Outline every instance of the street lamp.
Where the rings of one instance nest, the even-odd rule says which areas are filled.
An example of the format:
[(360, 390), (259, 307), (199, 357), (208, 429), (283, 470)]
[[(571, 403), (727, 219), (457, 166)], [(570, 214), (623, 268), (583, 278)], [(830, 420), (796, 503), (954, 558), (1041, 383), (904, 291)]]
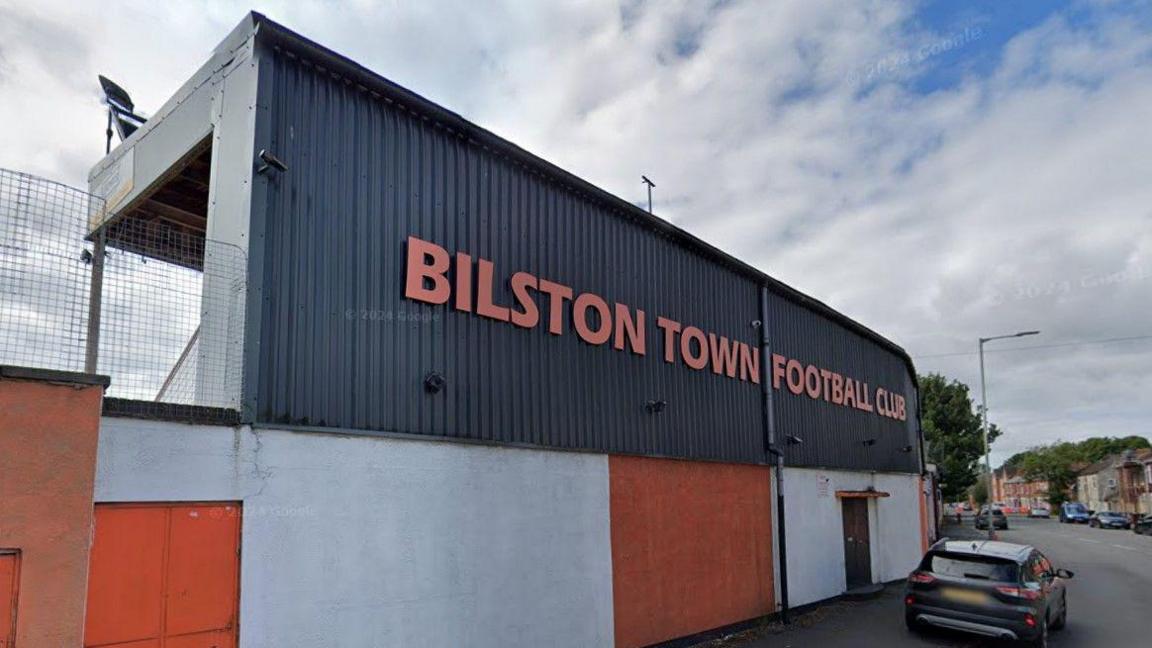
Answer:
[(993, 484), (993, 476), (990, 461), (989, 430), (984, 361), (984, 346), (987, 342), (996, 340), (1038, 335), (1041, 331), (1023, 331), (1013, 334), (979, 338), (979, 355), (981, 390), (982, 412), (982, 426), (986, 473), (987, 473), (987, 505), (989, 509), (988, 516), (988, 533), (990, 540), (994, 535), (991, 511)]

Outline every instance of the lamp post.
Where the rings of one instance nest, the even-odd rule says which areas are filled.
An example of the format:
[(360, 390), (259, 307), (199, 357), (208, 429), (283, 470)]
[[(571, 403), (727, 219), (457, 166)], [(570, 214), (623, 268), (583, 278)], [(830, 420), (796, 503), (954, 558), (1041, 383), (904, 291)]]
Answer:
[(988, 341), (1038, 335), (1040, 331), (1024, 331), (1013, 334), (979, 338), (979, 351), (982, 427), (985, 465), (987, 476), (987, 505), (989, 509), (988, 516), (988, 533), (990, 540), (995, 536), (992, 522), (991, 507), (993, 499), (993, 475), (990, 462), (989, 430), (984, 361), (984, 346)]

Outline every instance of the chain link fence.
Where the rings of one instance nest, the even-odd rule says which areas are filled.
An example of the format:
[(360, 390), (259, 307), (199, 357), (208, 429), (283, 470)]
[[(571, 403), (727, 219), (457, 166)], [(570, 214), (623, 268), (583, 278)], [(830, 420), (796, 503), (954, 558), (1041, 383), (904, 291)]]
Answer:
[[(157, 403), (196, 405), (239, 410), (240, 404), (247, 255), (237, 246), (207, 239), (200, 233), (160, 221), (123, 220), (106, 227), (96, 372), (112, 377), (107, 397)], [(90, 216), (103, 210), (102, 200), (83, 191), (26, 174), (0, 169), (0, 364), (83, 372), (89, 340), (90, 292), (97, 245), (87, 237)]]

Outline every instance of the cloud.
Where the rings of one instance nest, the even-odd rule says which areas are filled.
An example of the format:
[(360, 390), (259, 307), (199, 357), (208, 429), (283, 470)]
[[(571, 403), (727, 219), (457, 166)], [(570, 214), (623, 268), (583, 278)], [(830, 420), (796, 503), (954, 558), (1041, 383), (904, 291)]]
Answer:
[[(983, 36), (1013, 30), (1003, 16), (963, 13), (954, 23), (923, 28), (913, 4), (880, 0), (851, 4), (794, 0), (790, 2), (461, 3), (361, 2), (339, 11), (326, 2), (272, 3), (261, 8), (269, 16), (631, 201), (643, 200), (642, 172), (656, 181), (656, 213), (862, 321), (919, 355), (974, 351), (976, 337), (1033, 328), (1044, 330), (1032, 345), (1152, 333), (1152, 132), (1140, 107), (1152, 105), (1152, 29), (1146, 16), (1126, 3), (1078, 3), (1004, 39)], [(97, 71), (123, 82), (144, 109), (156, 109), (246, 11), (239, 3), (217, 2), (197, 6), (117, 3), (110, 9), (49, 1), (32, 9), (5, 7), (2, 1), (0, 122), (26, 124), (0, 147), (0, 164), (79, 184), (102, 151), (103, 116), (94, 92)], [(997, 457), (1055, 438), (1152, 433), (1152, 411), (1139, 406), (1152, 391), (1152, 343), (1131, 342), (989, 354), (991, 412), (1008, 434), (997, 444)], [(942, 371), (976, 386), (974, 355), (919, 360), (922, 371)], [(38, 51), (42, 33), (64, 33), (72, 44), (50, 55)], [(993, 342), (1004, 349), (1026, 341)]]

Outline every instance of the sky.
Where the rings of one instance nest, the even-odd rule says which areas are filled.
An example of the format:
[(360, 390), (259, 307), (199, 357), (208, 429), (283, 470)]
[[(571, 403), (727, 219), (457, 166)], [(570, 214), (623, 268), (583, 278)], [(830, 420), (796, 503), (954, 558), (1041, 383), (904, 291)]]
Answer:
[(977, 338), (1037, 329), (1041, 336), (989, 342), (986, 356), (989, 415), (1006, 433), (994, 446), (994, 464), (1027, 447), (1059, 440), (1152, 433), (1152, 0), (1037, 2), (860, 1), (570, 2), (267, 2), (0, 2), (0, 166), (84, 187), (88, 170), (103, 154), (104, 114), (95, 75), (106, 74), (130, 91), (140, 111), (155, 112), (249, 9), (255, 9), (637, 205), (646, 201), (641, 173), (655, 180), (655, 213), (869, 326), (908, 349), (921, 373), (938, 372), (979, 389)]

